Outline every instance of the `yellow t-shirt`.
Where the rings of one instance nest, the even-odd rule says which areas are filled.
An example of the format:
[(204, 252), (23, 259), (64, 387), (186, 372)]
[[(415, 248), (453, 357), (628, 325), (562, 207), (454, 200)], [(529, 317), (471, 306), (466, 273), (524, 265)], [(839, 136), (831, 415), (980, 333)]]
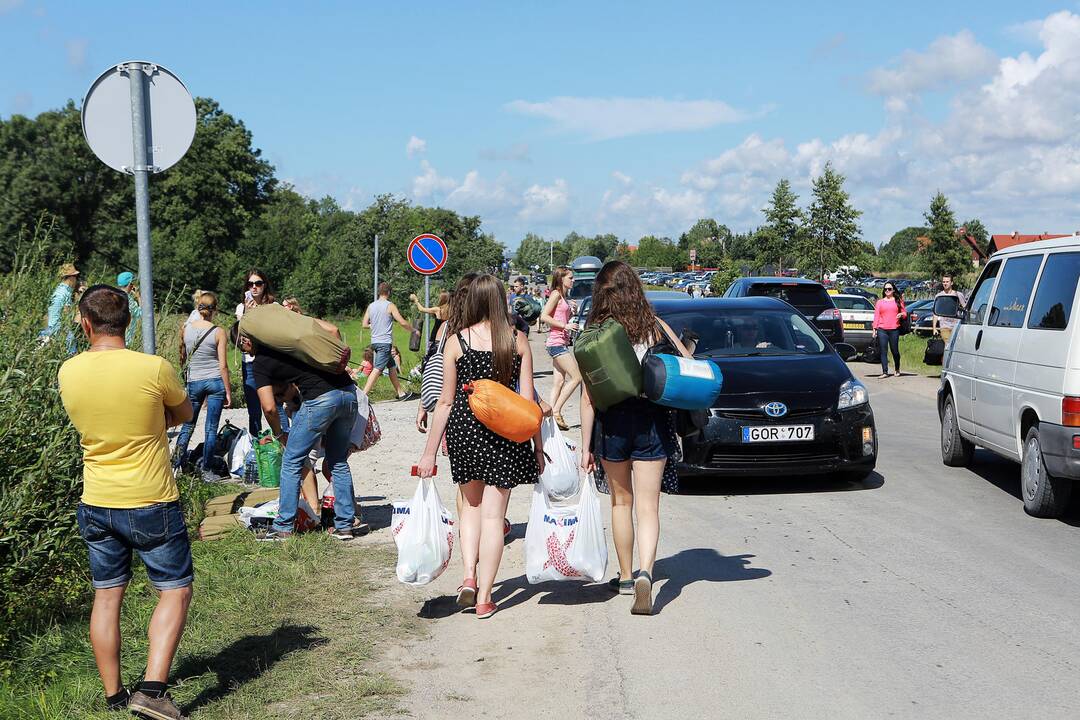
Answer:
[(84, 458), (84, 484), (82, 501), (89, 505), (119, 509), (143, 507), (156, 503), (178, 500), (179, 495), (170, 466), (170, 453), (165, 424), (165, 407), (175, 407), (184, 401), (186, 393), (172, 365), (164, 358), (124, 349), (81, 353), (63, 363), (58, 376), (62, 402), (80, 435)]

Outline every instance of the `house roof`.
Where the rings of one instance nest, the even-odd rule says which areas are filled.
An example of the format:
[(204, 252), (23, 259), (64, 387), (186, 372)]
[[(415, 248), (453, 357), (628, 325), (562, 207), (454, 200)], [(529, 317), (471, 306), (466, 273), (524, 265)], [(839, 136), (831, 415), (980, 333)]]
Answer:
[(1043, 233), (1041, 234), (1020, 234), (1015, 232), (1010, 234), (995, 234), (991, 236), (991, 247), (997, 250), (1004, 249), (1015, 245), (1028, 243), (1043, 240), (1060, 238), (1069, 236), (1069, 234)]
[[(973, 256), (981, 260), (986, 258), (986, 253), (979, 248), (977, 240), (970, 234), (960, 234), (958, 231), (957, 237), (961, 242), (968, 246), (968, 248), (973, 254)], [(930, 242), (929, 236), (918, 236), (916, 240), (918, 252), (925, 251)]]

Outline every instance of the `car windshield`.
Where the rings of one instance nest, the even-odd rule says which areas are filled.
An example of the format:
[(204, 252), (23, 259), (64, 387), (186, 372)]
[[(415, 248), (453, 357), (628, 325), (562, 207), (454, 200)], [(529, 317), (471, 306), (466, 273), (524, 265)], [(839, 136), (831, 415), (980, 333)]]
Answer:
[(718, 310), (709, 308), (663, 313), (663, 318), (679, 336), (690, 333), (699, 337), (693, 354), (708, 357), (735, 357), (740, 356), (814, 354), (825, 352), (828, 346), (808, 321), (800, 314), (782, 310)]
[(575, 278), (574, 282), (571, 288), (568, 296), (572, 299), (580, 299), (590, 297), (592, 294), (594, 282), (594, 278)]
[(833, 300), (835, 307), (841, 310), (874, 310), (874, 306), (866, 299), (861, 297), (844, 297), (834, 296)]
[(828, 294), (822, 286), (816, 284), (776, 283), (758, 283), (751, 286), (748, 295), (753, 296), (767, 296), (781, 299), (796, 307), (803, 307), (830, 306), (830, 302)]

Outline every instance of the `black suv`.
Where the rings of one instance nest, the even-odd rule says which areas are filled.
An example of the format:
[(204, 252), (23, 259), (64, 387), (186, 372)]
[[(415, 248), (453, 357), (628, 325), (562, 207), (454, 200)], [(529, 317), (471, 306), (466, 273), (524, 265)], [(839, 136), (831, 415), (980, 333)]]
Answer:
[(831, 344), (843, 342), (843, 323), (841, 314), (824, 288), (820, 283), (808, 279), (777, 277), (746, 277), (735, 280), (728, 288), (723, 297), (729, 298), (752, 297), (774, 297), (782, 300), (793, 306), (812, 322)]

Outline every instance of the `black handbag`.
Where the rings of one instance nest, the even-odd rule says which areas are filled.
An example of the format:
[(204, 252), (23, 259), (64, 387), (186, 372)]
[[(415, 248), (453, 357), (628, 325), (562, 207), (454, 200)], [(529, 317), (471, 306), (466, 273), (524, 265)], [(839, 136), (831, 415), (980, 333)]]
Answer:
[(944, 340), (938, 337), (933, 337), (928, 340), (923, 360), (924, 364), (929, 365), (941, 365), (945, 349), (945, 344)]
[(902, 318), (900, 319), (898, 327), (900, 337), (909, 334), (912, 332), (910, 317), (906, 310), (906, 306), (901, 297), (898, 301), (902, 313), (904, 313)]

